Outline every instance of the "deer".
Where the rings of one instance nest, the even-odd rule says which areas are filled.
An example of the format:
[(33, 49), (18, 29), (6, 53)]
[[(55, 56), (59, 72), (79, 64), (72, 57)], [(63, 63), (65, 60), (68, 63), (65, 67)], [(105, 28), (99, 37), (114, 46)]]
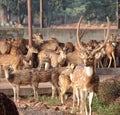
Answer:
[(54, 37), (50, 38), (47, 40), (43, 40), (43, 42), (36, 46), (39, 46), (37, 47), (39, 51), (45, 50), (48, 49), (56, 51), (60, 51), (58, 50), (61, 49), (59, 45), (59, 43), (56, 38), (52, 38)]
[(28, 48), (26, 47), (28, 43), (28, 40), (23, 38), (17, 38), (17, 39), (13, 41), (11, 45), (13, 45), (11, 47), (10, 54), (15, 55), (20, 53), (20, 51), (22, 55), (26, 55), (28, 50)]
[[(80, 50), (78, 47), (79, 47), (77, 42), (74, 46), (74, 50), (71, 52), (67, 53), (66, 58), (66, 65), (75, 64), (73, 65), (78, 65), (82, 63), (83, 63), (83, 61), (80, 56), (79, 54)], [(84, 33), (85, 35), (86, 30), (85, 30), (81, 32), (81, 37), (83, 37)], [(82, 42), (80, 43), (86, 47), (86, 44)], [(82, 50), (80, 51), (84, 53)]]
[(9, 54), (11, 49), (12, 44), (14, 40), (13, 38), (5, 38), (5, 39), (0, 41), (0, 54)]
[(21, 70), (15, 71), (10, 71), (9, 67), (8, 66), (4, 66), (5, 77), (6, 79), (11, 85), (13, 89), (14, 96), (14, 100), (15, 102), (19, 102), (20, 101), (19, 96), (19, 92), (20, 86), (29, 85), (31, 85), (33, 89), (34, 94), (34, 98), (37, 102), (38, 98), (38, 87), (39, 83), (48, 82), (50, 82), (52, 86), (52, 99), (55, 95), (56, 90), (58, 94), (59, 93), (59, 89), (58, 80), (59, 73), (57, 69), (50, 69), (45, 71), (41, 71), (36, 68), (28, 69)]
[[(93, 114), (92, 113), (92, 109), (91, 107), (93, 96), (95, 89), (99, 83), (98, 78), (96, 81), (96, 74), (94, 68), (94, 64), (95, 54), (100, 51), (103, 47), (105, 47), (106, 44), (109, 37), (110, 28), (110, 24), (108, 16), (107, 19), (107, 29), (106, 36), (105, 36), (103, 44), (96, 48), (92, 51), (90, 52), (86, 51), (85, 47), (82, 44), (80, 40), (81, 40), (81, 35), (79, 38), (79, 34), (80, 24), (82, 20), (82, 17), (81, 17), (78, 24), (77, 33), (77, 40), (78, 46), (80, 53), (80, 55), (83, 61), (83, 64), (79, 65), (76, 66), (73, 72), (73, 74), (72, 72), (70, 76), (72, 83), (71, 83), (73, 90), (73, 108), (74, 106), (75, 97), (78, 96), (77, 98), (78, 102), (80, 99), (80, 114), (84, 114), (88, 115), (87, 104), (86, 106), (87, 96), (89, 100), (89, 115)], [(80, 51), (82, 50), (83, 52)]]
[(27, 69), (15, 71), (12, 72), (12, 70), (11, 72), (8, 66), (4, 66), (5, 77), (7, 81), (11, 84), (13, 90), (14, 96), (14, 102), (18, 102), (20, 101), (19, 96), (19, 92), (20, 86), (29, 85), (31, 85), (33, 89), (34, 95), (34, 97), (37, 101), (38, 99), (38, 90), (37, 92), (39, 83), (40, 80), (38, 76), (38, 72), (32, 72), (31, 69)]
[(113, 58), (114, 64), (115, 69), (116, 67), (116, 63), (115, 54), (115, 50), (116, 44), (113, 43), (109, 41), (110, 42), (107, 42), (105, 50), (106, 52), (106, 54), (110, 61), (109, 60), (108, 68), (112, 67), (111, 66), (112, 60)]
[(71, 83), (70, 74), (73, 72), (74, 68), (74, 64), (72, 64), (68, 66), (60, 73), (59, 78), (59, 82), (60, 94), (60, 98), (62, 105), (64, 102), (65, 98), (65, 94), (67, 90), (71, 87)]
[[(107, 58), (109, 58), (109, 62), (107, 67), (110, 68), (112, 63), (112, 59), (114, 62), (114, 67), (116, 68), (117, 65), (116, 62), (115, 52), (117, 44), (116, 39), (116, 35), (115, 38), (113, 34), (111, 34), (110, 37), (111, 38), (107, 41), (106, 46), (104, 49), (105, 54), (104, 59), (105, 62), (106, 60), (105, 65), (106, 67), (107, 62)], [(104, 32), (104, 37), (105, 35), (105, 30)]]
[(43, 43), (43, 37), (41, 33), (37, 33), (39, 34), (34, 34), (33, 36), (33, 40), (34, 44), (39, 45), (42, 43)]
[[(12, 67), (13, 70), (16, 71), (19, 69), (21, 69), (23, 65), (22, 59), (23, 59), (21, 55), (16, 55), (16, 56), (8, 54), (3, 54), (5, 55), (0, 55), (0, 67), (4, 66), (8, 66)], [(1, 69), (2, 69), (2, 68), (1, 67)]]
[[(31, 59), (32, 57), (32, 53), (38, 53), (38, 50), (33, 47), (28, 47), (28, 51), (26, 55), (14, 55), (8, 54), (0, 55), (0, 66), (11, 66), (14, 71), (16, 71), (23, 68), (23, 67), (27, 65), (28, 67), (28, 64), (32, 64), (28, 62), (32, 61)], [(26, 64), (25, 61), (29, 63)]]
[(66, 58), (66, 53), (62, 50), (59, 51), (59, 53), (56, 53), (56, 51), (48, 49), (44, 50), (41, 50), (43, 51), (39, 52), (38, 56), (39, 62), (39, 69), (41, 69), (42, 65), (45, 64), (45, 70), (47, 70), (50, 66), (53, 67), (59, 67), (63, 65), (64, 65)]
[(73, 43), (71, 42), (66, 42), (63, 48), (64, 52), (65, 50), (67, 55), (69, 52), (73, 52), (75, 48), (74, 47)]
[(29, 47), (27, 44), (26, 46), (28, 50), (27, 54), (25, 55), (23, 55), (23, 60), (24, 68), (30, 68), (34, 67), (34, 62), (37, 60), (34, 60), (34, 55), (32, 54), (38, 54), (38, 49), (36, 49), (36, 48), (32, 46), (33, 47)]

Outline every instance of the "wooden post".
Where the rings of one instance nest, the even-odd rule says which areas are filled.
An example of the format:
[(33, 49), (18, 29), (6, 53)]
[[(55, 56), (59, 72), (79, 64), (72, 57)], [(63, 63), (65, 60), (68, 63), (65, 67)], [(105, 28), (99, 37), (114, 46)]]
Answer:
[(117, 0), (117, 4), (116, 8), (117, 6), (116, 11), (117, 22), (117, 26), (119, 30), (120, 28), (120, 0)]
[(31, 0), (27, 0), (28, 12), (28, 27), (29, 41), (29, 47), (32, 47), (32, 13)]
[(18, 24), (20, 24), (20, 0), (18, 0), (18, 5), (17, 3), (18, 11)]
[(40, 28), (43, 28), (43, 0), (40, 0)]

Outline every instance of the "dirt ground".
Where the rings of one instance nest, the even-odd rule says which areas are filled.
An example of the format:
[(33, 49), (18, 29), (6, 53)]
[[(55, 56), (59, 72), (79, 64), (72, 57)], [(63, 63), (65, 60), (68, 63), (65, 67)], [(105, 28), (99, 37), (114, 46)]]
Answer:
[(68, 98), (68, 101), (67, 99), (64, 105), (60, 104), (59, 104), (55, 106), (49, 106), (46, 104), (42, 102), (37, 102), (31, 98), (27, 99), (23, 99), (23, 97), (18, 104), (17, 102), (15, 103), (18, 109), (20, 115), (75, 115), (69, 112), (73, 109), (71, 108), (72, 106), (72, 96)]

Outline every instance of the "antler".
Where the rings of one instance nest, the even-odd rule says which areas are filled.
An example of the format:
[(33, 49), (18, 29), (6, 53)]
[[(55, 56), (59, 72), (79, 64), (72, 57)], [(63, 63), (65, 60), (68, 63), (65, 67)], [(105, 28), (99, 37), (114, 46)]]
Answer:
[(86, 31), (81, 32), (81, 35), (79, 36), (80, 25), (82, 21), (83, 17), (84, 16), (81, 16), (78, 23), (77, 32), (76, 34), (78, 46), (80, 49), (84, 49), (84, 48), (80, 40), (81, 40), (85, 32)]
[(109, 37), (110, 29), (110, 24), (109, 17), (107, 17), (107, 29), (106, 36), (104, 33), (104, 42), (101, 46), (96, 49), (92, 51), (90, 56), (96, 55), (95, 54), (95, 53), (101, 50), (106, 44)]

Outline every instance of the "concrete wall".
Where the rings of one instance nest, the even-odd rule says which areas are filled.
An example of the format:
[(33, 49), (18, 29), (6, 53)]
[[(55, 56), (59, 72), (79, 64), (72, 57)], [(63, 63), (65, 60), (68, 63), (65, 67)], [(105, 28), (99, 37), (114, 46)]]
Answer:
[[(33, 29), (33, 33), (42, 33), (43, 36), (45, 40), (51, 38), (49, 37), (54, 37), (58, 39), (61, 42), (67, 42), (69, 41), (75, 43), (76, 41), (76, 29), (53, 29), (47, 28), (43, 29), (35, 28)], [(1, 39), (5, 38), (9, 36), (16, 38), (21, 37), (28, 39), (28, 32), (27, 28), (22, 29), (12, 28), (5, 28), (3, 29), (4, 28), (0, 29), (0, 37)], [(102, 30), (87, 30), (87, 31), (82, 40), (82, 41), (87, 42), (90, 40), (94, 39), (98, 40), (98, 41), (103, 39), (104, 37), (103, 38), (104, 34), (104, 31)], [(109, 33), (114, 33), (119, 34), (120, 30), (116, 30), (114, 29)]]

